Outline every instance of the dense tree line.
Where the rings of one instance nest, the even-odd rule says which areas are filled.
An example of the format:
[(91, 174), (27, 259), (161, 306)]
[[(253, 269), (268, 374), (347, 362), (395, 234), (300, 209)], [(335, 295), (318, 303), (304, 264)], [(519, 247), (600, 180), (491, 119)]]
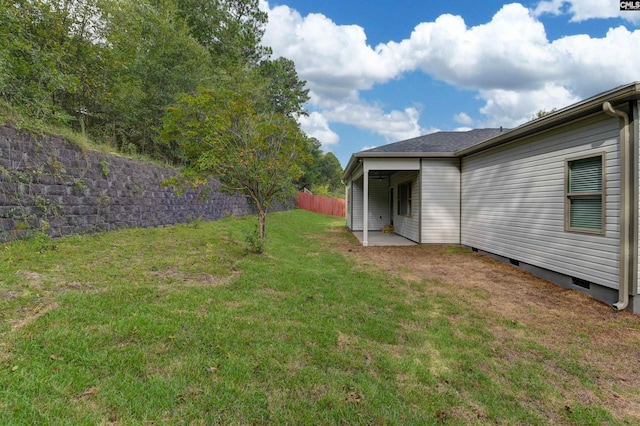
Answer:
[[(193, 160), (179, 137), (171, 137), (167, 128), (177, 124), (167, 115), (171, 108), (185, 104), (185, 99), (209, 93), (232, 93), (250, 104), (250, 108), (262, 117), (284, 117), (299, 130), (294, 118), (306, 113), (303, 106), (309, 98), (304, 81), (299, 79), (292, 61), (285, 58), (271, 59), (270, 48), (260, 45), (268, 14), (259, 9), (257, 0), (0, 0), (0, 101), (6, 107), (34, 120), (71, 127), (96, 141), (108, 144), (124, 152), (143, 154), (177, 164), (186, 164)], [(308, 187), (339, 193), (341, 168), (334, 155), (322, 153), (318, 141), (302, 135), (304, 155), (300, 155), (302, 175), (295, 180), (299, 188)]]

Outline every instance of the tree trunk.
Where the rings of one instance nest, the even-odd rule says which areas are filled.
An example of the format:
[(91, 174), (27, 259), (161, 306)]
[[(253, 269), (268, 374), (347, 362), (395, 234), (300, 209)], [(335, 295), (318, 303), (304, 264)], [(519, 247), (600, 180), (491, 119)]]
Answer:
[(267, 214), (266, 209), (259, 209), (258, 214), (259, 231), (259, 235), (263, 248), (265, 243), (266, 235), (266, 218)]

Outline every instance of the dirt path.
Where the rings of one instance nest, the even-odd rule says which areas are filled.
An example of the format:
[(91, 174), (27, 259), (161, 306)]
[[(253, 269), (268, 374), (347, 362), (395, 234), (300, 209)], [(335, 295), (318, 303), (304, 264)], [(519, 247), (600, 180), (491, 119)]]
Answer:
[[(579, 385), (574, 389), (567, 389), (565, 397), (587, 404), (594, 402), (609, 408), (619, 416), (637, 418), (640, 424), (640, 316), (625, 312), (616, 312), (609, 306), (576, 291), (566, 289), (511, 266), (482, 255), (451, 246), (371, 247), (362, 247), (349, 238), (336, 238), (334, 242), (337, 248), (364, 268), (378, 268), (415, 284), (407, 287), (408, 291), (434, 292), (443, 293), (462, 300), (464, 304), (485, 313), (488, 318), (500, 318), (500, 321), (489, 321), (491, 330), (498, 343), (520, 338), (523, 331), (538, 344), (563, 354), (579, 354), (589, 369), (590, 379), (597, 383), (596, 391), (590, 391)], [(515, 328), (500, 326), (507, 321), (519, 326)], [(527, 355), (522, 353), (508, 355), (517, 358)], [(435, 280), (445, 285), (428, 285)], [(338, 233), (348, 231), (341, 229)]]

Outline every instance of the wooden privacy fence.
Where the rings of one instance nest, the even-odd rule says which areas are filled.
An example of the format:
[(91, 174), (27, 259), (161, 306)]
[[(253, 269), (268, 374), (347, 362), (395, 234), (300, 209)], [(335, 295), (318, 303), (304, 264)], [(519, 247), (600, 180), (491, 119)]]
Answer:
[(296, 207), (307, 210), (323, 214), (341, 217), (345, 217), (346, 209), (346, 204), (344, 199), (335, 198), (324, 196), (311, 194), (300, 192), (296, 202)]

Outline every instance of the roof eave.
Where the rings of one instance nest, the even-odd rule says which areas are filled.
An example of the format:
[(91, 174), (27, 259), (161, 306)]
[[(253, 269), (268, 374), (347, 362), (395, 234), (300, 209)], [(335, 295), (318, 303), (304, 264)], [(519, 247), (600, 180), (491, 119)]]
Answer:
[(629, 101), (640, 97), (640, 82), (634, 82), (570, 106), (549, 114), (537, 119), (524, 124), (514, 129), (480, 143), (458, 151), (454, 155), (461, 157), (469, 155), (491, 148), (558, 126), (582, 117), (597, 113), (602, 111), (602, 104), (607, 101), (614, 104), (625, 101)]
[(356, 166), (358, 162), (356, 157), (355, 154), (352, 154), (347, 165), (344, 170), (342, 177), (342, 181), (345, 182), (348, 177), (352, 172)]
[(456, 158), (458, 155), (454, 152), (379, 152), (381, 151), (373, 152), (362, 151), (352, 154), (352, 155), (342, 176), (343, 182), (350, 175), (362, 159), (367, 158)]
[(601, 112), (603, 103), (607, 101), (615, 105), (621, 102), (640, 99), (640, 80), (632, 83), (622, 86), (551, 113), (494, 137), (464, 149), (454, 152), (370, 152), (362, 151), (352, 155), (343, 174), (343, 181), (348, 177), (363, 158), (385, 158), (448, 157), (463, 157), (550, 129), (577, 119)]

